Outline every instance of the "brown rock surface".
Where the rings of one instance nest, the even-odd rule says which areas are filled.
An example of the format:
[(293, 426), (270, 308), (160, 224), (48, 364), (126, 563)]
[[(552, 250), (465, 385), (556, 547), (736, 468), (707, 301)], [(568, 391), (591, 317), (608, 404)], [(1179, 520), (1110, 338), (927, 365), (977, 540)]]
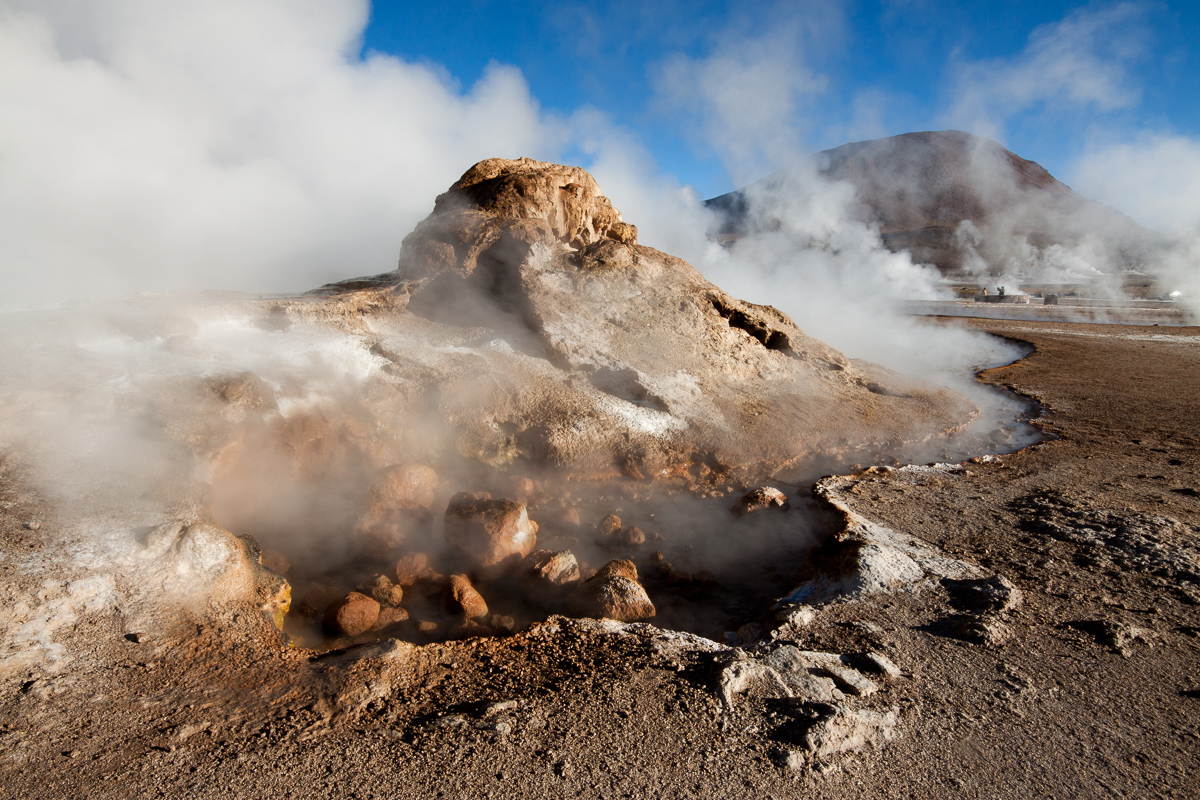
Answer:
[(579, 587), (575, 593), (575, 603), (577, 611), (581, 615), (627, 622), (653, 618), (657, 612), (645, 590), (639, 582), (636, 566), (629, 560), (615, 560), (608, 563)]
[(376, 624), (380, 613), (380, 604), (373, 599), (358, 592), (352, 592), (328, 607), (324, 616), (324, 624), (327, 630), (334, 635), (354, 636), (369, 630)]
[(560, 586), (579, 580), (580, 576), (579, 565), (574, 555), (569, 551), (538, 550), (533, 552), (526, 558), (525, 563), (528, 572), (539, 580), (556, 586)]
[(585, 172), (549, 163), (491, 160), (476, 166), (438, 200), (433, 213), (405, 239), (396, 274), (387, 278), (408, 314), (391, 312), (431, 342), (460, 345), (476, 330), (489, 330), (499, 346), (469, 357), (461, 348), (432, 362), (445, 348), (419, 352), (384, 337), (373, 345), (411, 397), (438, 396), (439, 423), (423, 434), (446, 436), (463, 455), (496, 467), (522, 460), (591, 475), (672, 476), (688, 482), (687, 469), (697, 463), (721, 463), (731, 472), (759, 475), (806, 468), (813, 459), (922, 438), (962, 426), (975, 412), (965, 398), (855, 361), (802, 333), (792, 320), (774, 309), (738, 301), (711, 284), (686, 262), (640, 245)]
[(478, 568), (490, 568), (523, 558), (533, 551), (536, 544), (536, 529), (532, 526), (524, 506), (514, 501), (505, 499), (493, 499), (486, 493), (477, 494), (464, 492), (453, 496), (445, 513), (445, 536), (447, 541)]
[(448, 611), (453, 614), (458, 614), (468, 619), (478, 619), (488, 616), (488, 606), (466, 575), (457, 574), (450, 576), (444, 595), (444, 603)]

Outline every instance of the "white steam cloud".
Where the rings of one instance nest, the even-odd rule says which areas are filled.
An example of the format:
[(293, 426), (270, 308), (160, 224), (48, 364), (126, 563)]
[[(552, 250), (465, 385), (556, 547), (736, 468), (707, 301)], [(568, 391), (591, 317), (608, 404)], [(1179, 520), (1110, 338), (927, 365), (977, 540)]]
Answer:
[(561, 126), (543, 116), (518, 70), (494, 65), (472, 88), (458, 88), (439, 68), (375, 54), (359, 60), (360, 37), (370, 13), (367, 0), (221, 0), (186, 4), (133, 0), (56, 2), (0, 1), (0, 105), (6, 112), (0, 131), (0, 251), (4, 252), (5, 305), (40, 304), (68, 296), (211, 288), (297, 292), (330, 280), (392, 269), (402, 237), (431, 209), (433, 199), (475, 161), (500, 154), (553, 155), (562, 137)]

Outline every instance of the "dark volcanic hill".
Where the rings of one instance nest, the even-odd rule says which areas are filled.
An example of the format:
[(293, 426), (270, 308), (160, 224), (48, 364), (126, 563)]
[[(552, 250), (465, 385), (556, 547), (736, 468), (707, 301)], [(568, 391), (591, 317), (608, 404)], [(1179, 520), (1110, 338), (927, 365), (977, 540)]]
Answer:
[[(885, 245), (894, 251), (908, 250), (916, 261), (933, 264), (944, 270), (966, 267), (993, 272), (1027, 273), (1045, 259), (1048, 248), (1083, 250), (1085, 260), (1102, 273), (1138, 267), (1161, 237), (1114, 209), (1078, 195), (1037, 163), (1022, 158), (989, 139), (954, 130), (912, 133), (844, 145), (815, 155), (817, 173), (830, 180), (851, 182), (857, 189), (855, 213), (862, 221), (878, 225)], [(754, 209), (785, 189), (796, 176), (783, 170), (745, 188), (708, 200), (707, 207), (724, 213), (723, 235), (743, 235), (755, 229)]]

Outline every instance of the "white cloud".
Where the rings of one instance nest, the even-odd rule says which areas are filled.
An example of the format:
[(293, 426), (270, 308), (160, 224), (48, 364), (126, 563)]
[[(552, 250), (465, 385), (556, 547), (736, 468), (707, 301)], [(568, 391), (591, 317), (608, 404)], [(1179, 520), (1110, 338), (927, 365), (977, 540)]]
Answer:
[(953, 103), (945, 118), (949, 124), (1002, 140), (1005, 120), (1037, 106), (1055, 106), (1055, 113), (1084, 108), (1107, 112), (1136, 105), (1141, 93), (1129, 80), (1129, 67), (1144, 52), (1143, 6), (1124, 2), (1119, 5), (1079, 8), (1057, 22), (1040, 26), (1031, 33), (1023, 51), (1013, 57), (974, 61), (962, 56), (951, 61)]
[(554, 156), (563, 137), (561, 126), (542, 115), (519, 71), (494, 65), (477, 84), (463, 91), (436, 68), (379, 55), (360, 61), (356, 55), (369, 8), (365, 0), (210, 0), (204, 3), (161, 3), (148, 0), (80, 0), (54, 3), (0, 2), (0, 102), (5, 121), (0, 128), (0, 236), (7, 304), (46, 302), (62, 296), (209, 288), (267, 291), (304, 290), (328, 280), (391, 269), (403, 235), (431, 209), (433, 198), (476, 160), (496, 156)]
[(734, 180), (739, 185), (762, 176), (801, 152), (804, 121), (802, 102), (824, 91), (826, 79), (806, 66), (800, 58), (797, 43), (785, 32), (744, 39), (727, 39), (708, 56), (694, 59), (677, 53), (660, 63), (654, 80), (656, 101), (665, 112), (683, 115), (683, 129), (693, 128), (692, 141), (719, 154)]

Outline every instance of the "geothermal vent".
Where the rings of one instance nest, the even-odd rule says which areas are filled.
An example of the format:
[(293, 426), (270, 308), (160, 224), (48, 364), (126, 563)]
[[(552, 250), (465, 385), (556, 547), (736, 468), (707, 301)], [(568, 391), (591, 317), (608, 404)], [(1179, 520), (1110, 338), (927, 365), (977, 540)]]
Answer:
[[(220, 524), (263, 544), (269, 564), (290, 565), (300, 614), (334, 636), (390, 632), (419, 640), (508, 630), (553, 612), (640, 620), (658, 613), (660, 622), (718, 631), (747, 606), (787, 591), (795, 572), (762, 582), (764, 563), (778, 568), (812, 545), (802, 518), (783, 514), (730, 516), (731, 501), (762, 480), (809, 479), (821, 468), (879, 454), (961, 427), (975, 411), (963, 397), (844, 357), (803, 333), (784, 313), (728, 296), (680, 259), (644, 246), (585, 170), (528, 160), (490, 160), (475, 165), (437, 201), (432, 214), (405, 239), (396, 272), (325, 287), (302, 300), (272, 303), (267, 327), (314, 326), (344, 330), (370, 366), (358, 382), (320, 400), (274, 397), (278, 379), (243, 376), (216, 386), (223, 401), (253, 410), (216, 458), (210, 508)], [(697, 607), (698, 596), (723, 605), (719, 614)], [(787, 508), (784, 500), (744, 506)]]
[[(60, 471), (56, 480), (81, 528), (136, 531), (135, 584), (192, 608), (253, 602), (299, 640), (318, 646), (384, 635), (421, 642), (514, 630), (552, 614), (646, 620), (716, 636), (753, 618), (790, 590), (815, 537), (796, 485), (858, 460), (905, 457), (906, 447), (957, 430), (974, 416), (974, 406), (957, 394), (846, 357), (806, 335), (782, 312), (734, 299), (681, 260), (643, 245), (585, 170), (527, 160), (493, 160), (476, 164), (436, 202), (432, 213), (405, 239), (396, 272), (325, 287), (302, 297), (263, 299), (131, 299), (123, 310), (73, 311), (63, 325), (20, 325), (13, 336), (59, 336), (60, 341), (13, 349), (47, 359), (55, 346), (72, 368), (32, 371), (7, 406), (23, 426), (7, 434)], [(65, 461), (54, 443), (92, 443)]]

